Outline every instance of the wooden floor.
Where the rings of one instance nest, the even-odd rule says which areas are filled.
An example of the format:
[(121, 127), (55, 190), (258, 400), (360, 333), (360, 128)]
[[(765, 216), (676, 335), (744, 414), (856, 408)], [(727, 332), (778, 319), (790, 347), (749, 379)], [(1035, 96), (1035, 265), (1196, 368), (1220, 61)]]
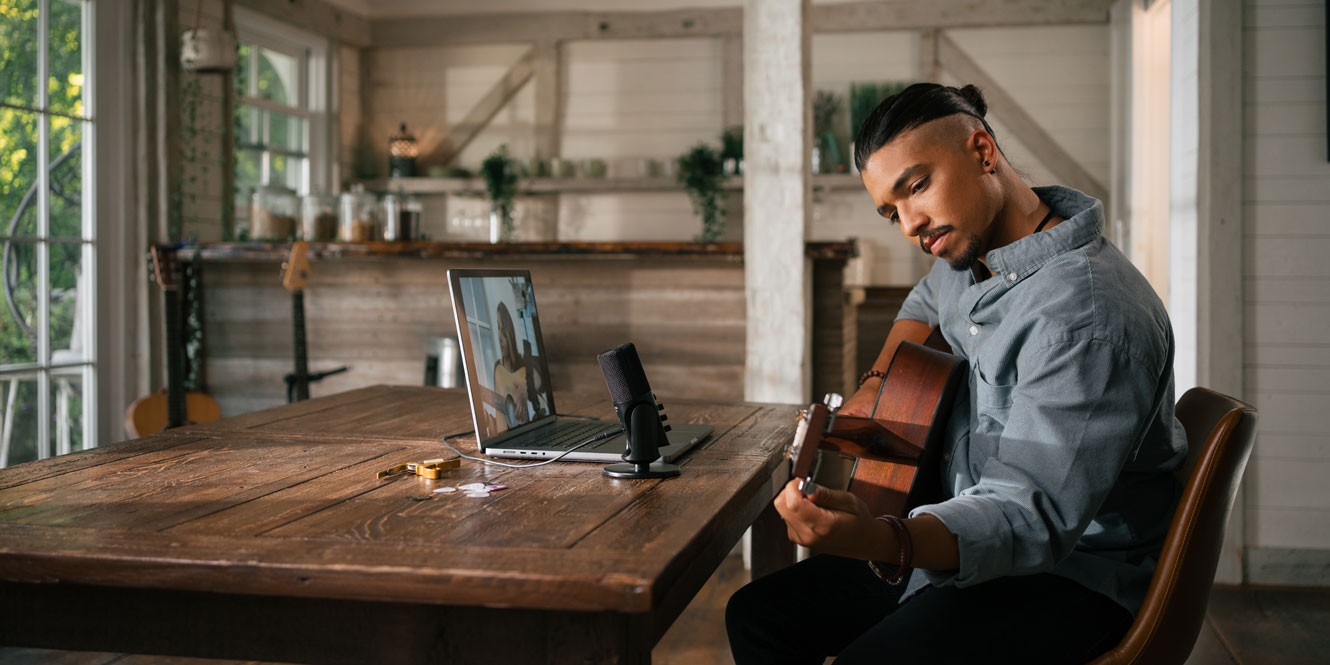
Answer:
[[(1216, 587), (1210, 598), (1208, 618), (1187, 665), (1323, 665), (1330, 650), (1330, 589)], [(732, 665), (724, 628), (724, 607), (729, 595), (749, 579), (738, 556), (729, 557), (652, 652), (654, 665)], [(0, 647), (0, 665), (223, 665), (239, 665), (240, 661), (229, 661), (56, 651)]]

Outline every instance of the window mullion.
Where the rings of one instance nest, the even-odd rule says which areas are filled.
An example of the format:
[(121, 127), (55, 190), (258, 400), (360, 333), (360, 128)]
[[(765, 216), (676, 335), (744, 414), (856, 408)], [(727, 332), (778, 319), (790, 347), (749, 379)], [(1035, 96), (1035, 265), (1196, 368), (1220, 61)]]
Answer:
[(49, 0), (38, 0), (38, 106), (42, 111), (37, 120), (38, 136), (38, 202), (36, 258), (36, 294), (37, 356), (39, 365), (43, 368), (37, 375), (37, 436), (36, 447), (38, 460), (51, 456), (50, 421), (50, 376), (48, 366), (50, 361), (49, 318), (50, 313), (49, 300), (49, 203), (50, 119), (46, 112), (49, 108)]

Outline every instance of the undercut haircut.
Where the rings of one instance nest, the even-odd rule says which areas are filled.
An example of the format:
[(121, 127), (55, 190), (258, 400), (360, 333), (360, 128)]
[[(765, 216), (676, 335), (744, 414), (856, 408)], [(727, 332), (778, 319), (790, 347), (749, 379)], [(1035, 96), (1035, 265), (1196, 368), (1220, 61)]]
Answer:
[(883, 100), (864, 120), (854, 144), (854, 159), (857, 170), (862, 171), (871, 155), (902, 133), (936, 119), (962, 114), (976, 118), (996, 143), (996, 136), (985, 119), (987, 104), (978, 88), (971, 84), (958, 88), (932, 83), (916, 83)]

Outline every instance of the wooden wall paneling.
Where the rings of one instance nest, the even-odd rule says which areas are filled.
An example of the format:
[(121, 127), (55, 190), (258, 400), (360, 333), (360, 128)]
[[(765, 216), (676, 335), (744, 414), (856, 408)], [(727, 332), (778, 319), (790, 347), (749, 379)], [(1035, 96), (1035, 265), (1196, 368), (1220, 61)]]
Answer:
[(738, 35), (727, 35), (721, 38), (722, 48), (722, 126), (727, 129), (744, 125), (744, 99), (743, 56), (744, 48), (742, 34)]
[(444, 164), (451, 162), (475, 137), (532, 76), (535, 70), (536, 47), (532, 47), (496, 82), (462, 121), (451, 128), (446, 141), (439, 154), (431, 157)]
[(946, 34), (940, 34), (937, 45), (938, 58), (942, 68), (964, 82), (973, 83), (982, 89), (991, 113), (997, 116), (1025, 146), (1029, 149), (1054, 173), (1058, 174), (1063, 184), (1081, 191), (1102, 201), (1107, 199), (1107, 189), (1052, 137), (1042, 125), (1032, 118), (1016, 99), (1008, 93)]
[(848, 397), (856, 388), (857, 318), (856, 309), (851, 303), (851, 295), (845, 288), (844, 263), (823, 261), (812, 264), (813, 293), (812, 366), (812, 399), (819, 402), (825, 393), (836, 392)]
[[(451, 267), (524, 267), (532, 270), (550, 362), (551, 380), (557, 392), (604, 391), (604, 380), (593, 358), (600, 351), (630, 340), (636, 344), (654, 388), (659, 394), (704, 399), (739, 399), (742, 395), (745, 312), (742, 264), (720, 257), (693, 259), (552, 259), (428, 260), (350, 259), (314, 263), (305, 298), (311, 372), (348, 364), (352, 369), (311, 386), (316, 397), (375, 383), (418, 384), (423, 380), (427, 340), (436, 335), (456, 335), (445, 273)], [(291, 371), (289, 294), (281, 288), (275, 262), (210, 261), (204, 286), (208, 304), (205, 321), (210, 389), (229, 416), (284, 402), (283, 374)]]
[(919, 31), (919, 74), (918, 81), (923, 82), (941, 82), (941, 67), (938, 56), (938, 42), (940, 35), (940, 30), (934, 28)]
[(543, 159), (558, 157), (561, 153), (563, 118), (563, 78), (562, 45), (556, 42), (542, 42), (535, 45), (534, 62), (535, 108), (535, 137), (536, 155)]

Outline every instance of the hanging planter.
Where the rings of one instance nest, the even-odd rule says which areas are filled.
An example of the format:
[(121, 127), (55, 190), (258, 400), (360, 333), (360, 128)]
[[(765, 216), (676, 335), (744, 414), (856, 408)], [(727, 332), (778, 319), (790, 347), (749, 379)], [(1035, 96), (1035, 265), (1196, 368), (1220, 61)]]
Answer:
[(227, 72), (233, 70), (237, 63), (237, 44), (235, 35), (228, 31), (209, 28), (195, 28), (183, 32), (181, 39), (181, 65), (185, 71), (200, 72)]

